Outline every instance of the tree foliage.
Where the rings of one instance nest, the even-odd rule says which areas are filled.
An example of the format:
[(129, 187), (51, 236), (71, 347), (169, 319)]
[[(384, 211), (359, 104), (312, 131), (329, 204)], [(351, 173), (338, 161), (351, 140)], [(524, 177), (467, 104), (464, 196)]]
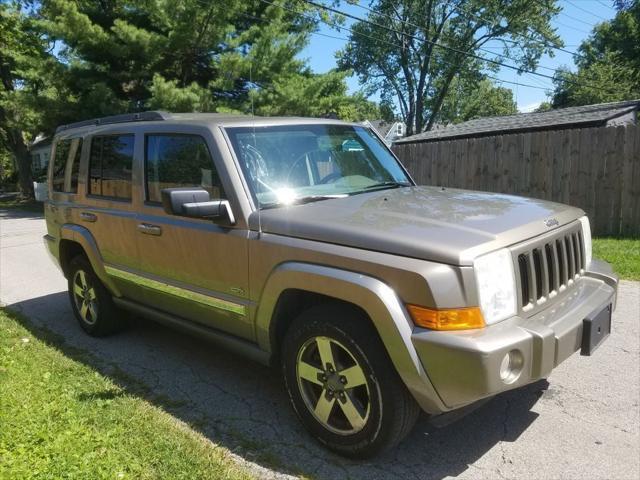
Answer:
[(64, 73), (59, 63), (51, 53), (43, 31), (37, 21), (16, 5), (0, 3), (0, 147), (14, 155), (19, 173), (19, 186), (24, 195), (31, 196), (33, 192), (30, 169), (30, 159), (28, 151), (28, 143), (33, 140), (38, 132), (51, 128), (56, 117), (65, 111), (64, 102), (70, 95), (63, 82)]
[(27, 145), (39, 132), (50, 133), (57, 124), (114, 114), (152, 109), (183, 111), (253, 112), (257, 114), (332, 115), (351, 120), (361, 120), (378, 114), (377, 107), (360, 94), (351, 95), (347, 91), (344, 72), (313, 74), (299, 57), (318, 21), (319, 13), (292, 0), (297, 13), (259, 0), (227, 0), (223, 2), (203, 0), (42, 0), (37, 2), (16, 0), (0, 4), (0, 63), (3, 89), (0, 93), (0, 143), (17, 158), (21, 177), (20, 185), (25, 194), (31, 194)]
[(489, 79), (484, 79), (478, 82), (461, 82), (456, 78), (451, 82), (450, 93), (446, 96), (441, 109), (437, 116), (437, 123), (459, 123), (478, 118), (514, 114), (518, 112), (511, 89), (495, 86)]
[(496, 57), (479, 49), (489, 42), (502, 42), (504, 56), (513, 64), (526, 69), (534, 68), (543, 53), (554, 54), (550, 45), (560, 46), (561, 41), (550, 26), (550, 20), (559, 10), (554, 0), (469, 0), (465, 2), (446, 0), (375, 0), (365, 21), (355, 22), (348, 46), (341, 52), (339, 62), (342, 68), (353, 69), (370, 91), (381, 91), (383, 100), (395, 100), (410, 133), (428, 130), (437, 121), (455, 78), (466, 80), (496, 66), (472, 56)]
[(640, 4), (637, 0), (620, 6), (620, 10), (612, 20), (598, 24), (591, 35), (579, 48), (579, 54), (576, 58), (577, 72), (571, 72), (567, 67), (557, 73), (552, 103), (554, 107), (564, 107), (640, 98)]

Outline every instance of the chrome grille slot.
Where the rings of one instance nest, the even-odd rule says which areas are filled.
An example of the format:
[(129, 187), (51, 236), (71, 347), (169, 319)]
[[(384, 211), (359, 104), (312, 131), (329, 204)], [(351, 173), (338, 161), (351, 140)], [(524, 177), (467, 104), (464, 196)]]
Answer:
[(533, 240), (513, 248), (515, 268), (518, 285), (519, 308), (523, 312), (530, 312), (573, 285), (577, 278), (582, 275), (585, 267), (584, 260), (584, 247), (580, 224), (575, 224), (559, 229), (555, 235), (550, 233), (539, 240)]

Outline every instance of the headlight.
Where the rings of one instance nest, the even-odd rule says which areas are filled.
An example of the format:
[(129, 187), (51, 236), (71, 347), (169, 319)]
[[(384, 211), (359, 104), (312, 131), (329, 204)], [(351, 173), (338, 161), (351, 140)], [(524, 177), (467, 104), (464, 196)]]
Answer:
[(584, 243), (585, 263), (587, 269), (592, 260), (592, 244), (590, 224), (587, 216), (584, 216), (579, 219), (582, 225), (582, 234)]
[(516, 311), (516, 291), (512, 257), (509, 249), (502, 249), (479, 257), (474, 260), (474, 270), (481, 308), (486, 324), (492, 324), (514, 315)]

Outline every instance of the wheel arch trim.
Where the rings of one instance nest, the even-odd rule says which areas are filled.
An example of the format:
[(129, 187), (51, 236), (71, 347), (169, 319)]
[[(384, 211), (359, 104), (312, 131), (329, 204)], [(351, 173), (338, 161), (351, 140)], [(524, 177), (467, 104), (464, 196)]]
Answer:
[(285, 262), (274, 269), (269, 277), (263, 290), (256, 316), (256, 338), (261, 349), (273, 352), (273, 333), (276, 326), (272, 320), (281, 294), (287, 290), (293, 288), (332, 297), (358, 306), (367, 313), (380, 337), (396, 370), (407, 387), (423, 409), (429, 413), (439, 413), (448, 409), (441, 400), (429, 379), (411, 340), (413, 325), (404, 306), (392, 288), (378, 279), (355, 272), (313, 264), (298, 262)]
[(106, 272), (103, 259), (101, 255), (97, 244), (93, 236), (88, 229), (78, 225), (68, 224), (64, 224), (60, 229), (60, 239), (74, 242), (80, 245), (83, 249), (94, 271), (100, 280), (110, 292), (117, 297), (121, 296), (120, 291)]

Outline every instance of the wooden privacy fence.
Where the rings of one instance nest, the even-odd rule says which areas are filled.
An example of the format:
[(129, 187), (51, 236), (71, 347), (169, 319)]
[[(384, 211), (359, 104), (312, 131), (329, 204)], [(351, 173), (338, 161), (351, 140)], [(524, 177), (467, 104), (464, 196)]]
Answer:
[(506, 193), (551, 200), (580, 207), (588, 214), (595, 235), (609, 235), (640, 236), (640, 125), (552, 130), (394, 145), (393, 149), (418, 184), (433, 185)]

